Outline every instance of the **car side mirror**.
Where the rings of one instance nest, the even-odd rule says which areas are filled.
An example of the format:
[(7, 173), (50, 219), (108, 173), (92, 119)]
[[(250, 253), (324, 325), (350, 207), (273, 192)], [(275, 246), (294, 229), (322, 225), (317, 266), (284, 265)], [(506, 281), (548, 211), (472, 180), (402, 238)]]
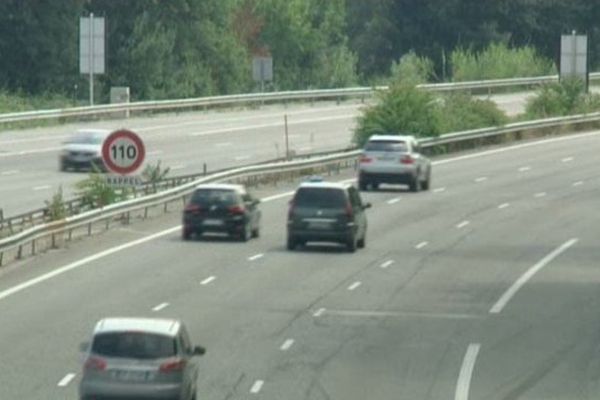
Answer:
[(90, 343), (88, 342), (82, 342), (81, 344), (80, 342), (79, 348), (80, 352), (86, 352), (88, 351), (90, 347)]
[(364, 204), (363, 205), (363, 209), (367, 209), (372, 207), (372, 204), (370, 203), (366, 203)]
[(204, 347), (198, 346), (194, 346), (192, 354), (195, 356), (201, 356), (205, 354), (206, 353), (206, 349)]

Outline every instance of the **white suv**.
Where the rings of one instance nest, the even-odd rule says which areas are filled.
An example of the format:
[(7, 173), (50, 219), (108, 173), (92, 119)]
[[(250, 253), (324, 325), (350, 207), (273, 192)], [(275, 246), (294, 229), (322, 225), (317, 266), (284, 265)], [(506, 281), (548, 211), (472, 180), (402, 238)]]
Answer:
[(360, 157), (358, 182), (360, 190), (366, 190), (370, 187), (376, 190), (381, 183), (398, 184), (405, 184), (409, 186), (411, 191), (429, 190), (431, 181), (431, 161), (420, 153), (420, 147), (416, 139), (412, 136), (384, 135), (373, 135), (367, 142)]

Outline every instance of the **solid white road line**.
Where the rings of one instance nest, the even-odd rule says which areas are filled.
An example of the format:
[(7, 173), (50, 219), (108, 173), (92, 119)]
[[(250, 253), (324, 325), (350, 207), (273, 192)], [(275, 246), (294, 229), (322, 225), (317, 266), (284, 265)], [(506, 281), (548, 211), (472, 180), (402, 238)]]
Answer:
[(492, 307), (489, 312), (493, 314), (497, 314), (501, 312), (508, 303), (515, 295), (523, 285), (525, 285), (533, 276), (557, 257), (579, 241), (577, 238), (573, 238), (561, 245), (546, 256), (522, 275), (500, 298)]
[(361, 286), (362, 283), (359, 281), (357, 281), (355, 282), (348, 287), (348, 290), (351, 291), (355, 290), (356, 289), (360, 286)]
[(259, 393), (262, 388), (264, 381), (260, 380), (256, 380), (258, 381), (255, 381), (250, 390), (250, 393), (255, 394)]
[(511, 205), (508, 203), (505, 203), (501, 204), (497, 207), (500, 209), (504, 209), (509, 207)]
[(540, 193), (536, 193), (534, 196), (534, 197), (539, 198), (544, 197), (548, 194), (545, 192), (538, 192)]
[(468, 400), (470, 390), (470, 386), (475, 364), (481, 345), (479, 344), (469, 344), (462, 363), (457, 383), (455, 395), (455, 400)]
[(163, 151), (161, 150), (152, 150), (154, 151), (150, 151), (145, 154), (148, 156), (154, 156), (163, 154)]
[(575, 187), (580, 186), (584, 184), (584, 181), (576, 181), (578, 182), (574, 182), (573, 185)]
[(394, 263), (394, 260), (388, 260), (384, 262), (379, 266), (384, 269), (389, 267), (390, 266)]
[(421, 249), (425, 247), (429, 244), (427, 241), (424, 241), (420, 243), (415, 246), (416, 249)]
[(263, 257), (264, 257), (264, 254), (263, 253), (259, 253), (259, 254), (254, 255), (250, 257), (248, 257), (249, 262), (250, 261), (254, 261)]
[(162, 303), (152, 308), (152, 311), (157, 312), (162, 310), (169, 306), (169, 303)]
[(466, 220), (464, 221), (463, 221), (456, 225), (457, 230), (458, 229), (461, 229), (469, 225), (470, 223), (470, 221)]
[(280, 350), (285, 351), (286, 351), (291, 348), (291, 347), (294, 343), (294, 340), (292, 339), (288, 339), (281, 345)]
[(529, 166), (525, 166), (518, 169), (520, 170), (517, 171), (521, 172), (525, 172), (531, 170), (531, 167)]
[(216, 279), (216, 277), (215, 276), (211, 276), (207, 278), (200, 282), (201, 285), (207, 285)]
[(325, 308), (321, 308), (317, 310), (313, 315), (315, 317), (319, 317), (323, 315), (326, 311), (326, 309)]
[(240, 161), (245, 160), (252, 158), (252, 156), (250, 155), (242, 155), (234, 157), (235, 162), (236, 161)]
[(0, 300), (4, 299), (17, 293), (22, 291), (70, 271), (85, 266), (90, 263), (119, 252), (159, 238), (165, 236), (172, 234), (181, 230), (181, 226), (177, 226), (124, 244), (94, 254), (54, 270), (50, 272), (29, 280), (0, 292)]
[(401, 199), (400, 197), (396, 197), (398, 198), (394, 198), (387, 201), (387, 203), (391, 205), (392, 204), (398, 203)]
[(488, 177), (479, 177), (475, 179), (476, 184), (477, 183), (480, 183), (488, 180)]
[(76, 374), (74, 373), (69, 373), (58, 382), (57, 386), (60, 387), (64, 387), (68, 386), (71, 381), (76, 377)]
[(444, 187), (439, 187), (441, 188), (437, 188), (432, 191), (435, 193), (440, 193), (445, 191), (447, 189)]
[(570, 162), (574, 160), (574, 158), (572, 157), (565, 157), (567, 158), (563, 158), (562, 161), (563, 162)]
[(34, 187), (33, 186), (33, 190), (36, 191), (47, 190), (51, 188), (51, 186), (49, 185), (43, 185)]

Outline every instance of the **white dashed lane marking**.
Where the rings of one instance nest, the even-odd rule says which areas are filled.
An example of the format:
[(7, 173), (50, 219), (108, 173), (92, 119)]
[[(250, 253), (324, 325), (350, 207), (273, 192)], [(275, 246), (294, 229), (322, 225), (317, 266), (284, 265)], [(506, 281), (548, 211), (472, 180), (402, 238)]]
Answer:
[(518, 169), (520, 170), (517, 171), (521, 172), (525, 172), (531, 170), (531, 167), (529, 166), (525, 166)]
[(398, 198), (394, 198), (387, 201), (387, 203), (391, 205), (392, 204), (398, 203), (401, 199), (400, 197), (396, 197)]
[(427, 241), (424, 241), (420, 243), (415, 246), (416, 249), (421, 249), (425, 247), (429, 244)]
[(256, 380), (258, 381), (255, 381), (250, 390), (250, 393), (255, 394), (259, 393), (262, 388), (264, 381), (260, 380)]
[(461, 229), (465, 227), (470, 224), (470, 221), (466, 220), (456, 225), (456, 228)]
[(435, 193), (440, 193), (445, 191), (447, 189), (444, 187), (439, 187), (441, 188), (437, 188), (432, 191)]
[(573, 185), (575, 187), (583, 185), (585, 183), (582, 181), (576, 181), (578, 182), (574, 182)]
[(289, 350), (292, 346), (294, 344), (294, 340), (292, 339), (288, 339), (281, 345), (280, 350), (285, 351)]
[(563, 158), (562, 161), (563, 162), (570, 162), (574, 160), (574, 157), (565, 157), (567, 158)]
[(348, 287), (348, 290), (351, 291), (355, 290), (356, 289), (360, 286), (361, 286), (362, 283), (360, 281), (356, 281), (358, 282), (355, 282)]
[(152, 311), (157, 312), (162, 310), (169, 306), (169, 303), (162, 303), (152, 308)]
[(509, 207), (511, 205), (508, 203), (505, 203), (501, 204), (497, 207), (500, 209), (504, 209)]
[(10, 170), (6, 171), (3, 171), (0, 175), (5, 176), (14, 175), (19, 173), (21, 171), (17, 170)]
[(51, 186), (49, 185), (43, 185), (34, 187), (33, 186), (33, 190), (36, 191), (47, 190), (51, 188)]
[(325, 308), (321, 308), (317, 310), (313, 315), (315, 317), (319, 317), (323, 315), (325, 313), (326, 309)]
[(259, 253), (259, 254), (254, 255), (248, 258), (249, 261), (254, 261), (259, 259), (265, 256), (264, 255), (263, 253)]
[(211, 276), (207, 278), (202, 281), (201, 280), (201, 285), (207, 285), (215, 280), (216, 278), (215, 276)]
[(74, 373), (69, 373), (58, 382), (57, 386), (60, 387), (64, 387), (68, 386), (75, 377), (77, 375)]
[(534, 197), (539, 198), (544, 197), (548, 194), (545, 192), (538, 192), (540, 193), (536, 193), (534, 196)]
[(479, 177), (475, 179), (476, 184), (477, 183), (480, 183), (488, 180), (488, 177)]

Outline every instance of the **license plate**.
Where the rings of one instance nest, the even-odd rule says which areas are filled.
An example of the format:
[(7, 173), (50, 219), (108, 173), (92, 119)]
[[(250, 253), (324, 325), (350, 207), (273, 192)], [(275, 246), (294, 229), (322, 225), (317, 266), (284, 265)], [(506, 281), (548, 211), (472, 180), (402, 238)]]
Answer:
[(314, 221), (313, 222), (309, 222), (309, 228), (314, 229), (329, 229), (331, 226), (332, 225), (328, 222)]
[(117, 371), (116, 374), (116, 378), (123, 381), (136, 381), (134, 382), (146, 381), (148, 378), (148, 373), (145, 371)]
[(223, 221), (222, 220), (214, 219), (207, 219), (203, 221), (203, 225), (208, 226), (221, 226), (223, 225)]
[(382, 161), (393, 161), (395, 158), (392, 156), (382, 156), (377, 158), (379, 159), (377, 160)]

